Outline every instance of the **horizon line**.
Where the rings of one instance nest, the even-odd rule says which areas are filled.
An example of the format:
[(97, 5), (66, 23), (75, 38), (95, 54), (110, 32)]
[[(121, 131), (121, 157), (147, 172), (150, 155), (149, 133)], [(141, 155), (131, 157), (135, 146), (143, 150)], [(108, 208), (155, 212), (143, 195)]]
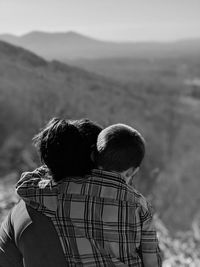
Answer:
[(174, 43), (184, 41), (192, 40), (196, 40), (200, 39), (200, 36), (189, 37), (175, 38), (170, 38), (169, 40), (157, 39), (154, 38), (146, 40), (140, 39), (142, 40), (129, 40), (131, 39), (124, 40), (108, 39), (100, 38), (79, 32), (79, 31), (72, 30), (64, 31), (55, 31), (31, 30), (20, 34), (5, 32), (0, 32), (0, 36), (3, 35), (8, 35), (13, 36), (19, 38), (23, 37), (30, 34), (37, 33), (47, 34), (51, 35), (56, 34), (74, 34), (87, 38), (102, 42), (124, 43)]

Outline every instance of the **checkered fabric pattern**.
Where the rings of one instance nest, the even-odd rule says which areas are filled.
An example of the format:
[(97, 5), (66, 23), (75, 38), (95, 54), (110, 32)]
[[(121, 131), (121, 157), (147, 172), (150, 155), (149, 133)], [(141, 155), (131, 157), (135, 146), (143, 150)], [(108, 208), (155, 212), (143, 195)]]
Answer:
[(143, 267), (141, 258), (145, 255), (154, 255), (157, 259), (157, 266), (161, 266), (161, 261), (157, 238), (152, 219), (152, 214), (151, 207), (143, 196), (133, 188), (127, 185), (123, 179), (119, 174), (97, 170), (93, 170), (90, 175), (83, 177), (69, 177), (57, 183), (49, 179), (41, 178), (45, 173), (40, 170), (30, 173), (24, 173), (17, 185), (17, 192), (29, 205), (38, 210), (51, 217), (60, 239), (67, 262), (70, 266), (96, 266), (105, 266), (106, 267), (119, 266)]

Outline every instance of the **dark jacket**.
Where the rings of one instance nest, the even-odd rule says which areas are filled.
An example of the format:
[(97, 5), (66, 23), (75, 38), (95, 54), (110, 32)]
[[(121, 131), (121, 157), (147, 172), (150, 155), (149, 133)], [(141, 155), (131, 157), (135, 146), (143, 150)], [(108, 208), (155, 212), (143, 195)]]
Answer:
[(0, 230), (0, 267), (64, 267), (68, 266), (66, 262), (59, 238), (52, 222), (51, 223), (51, 219), (40, 213), (30, 207), (25, 205), (24, 201), (20, 201), (13, 209), (9, 214), (2, 224)]

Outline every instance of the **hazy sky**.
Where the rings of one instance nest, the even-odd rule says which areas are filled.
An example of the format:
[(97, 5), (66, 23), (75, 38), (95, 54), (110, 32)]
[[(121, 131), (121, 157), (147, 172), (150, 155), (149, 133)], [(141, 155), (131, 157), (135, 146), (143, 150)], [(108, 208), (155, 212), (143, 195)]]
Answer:
[(169, 40), (192, 37), (200, 37), (200, 0), (0, 0), (0, 33), (11, 33), (19, 35), (35, 30), (53, 32), (57, 31), (61, 32), (70, 30), (85, 34), (99, 39), (123, 41), (128, 40), (134, 41), (143, 40)]

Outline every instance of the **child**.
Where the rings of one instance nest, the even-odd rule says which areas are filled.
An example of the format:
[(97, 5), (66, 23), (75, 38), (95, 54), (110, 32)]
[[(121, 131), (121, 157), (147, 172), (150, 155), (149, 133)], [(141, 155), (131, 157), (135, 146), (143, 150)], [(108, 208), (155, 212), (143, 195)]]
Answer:
[(124, 124), (116, 124), (108, 127), (101, 131), (98, 137), (96, 148), (92, 156), (95, 162), (97, 168), (93, 170), (88, 175), (77, 177), (67, 177), (54, 184), (52, 187), (47, 184), (39, 177), (33, 178), (25, 174), (19, 182), (17, 186), (17, 192), (25, 201), (30, 203), (32, 206), (50, 216), (57, 230), (69, 266), (137, 266), (154, 267), (161, 266), (160, 254), (156, 234), (153, 223), (151, 207), (142, 195), (128, 185), (129, 180), (137, 173), (145, 153), (145, 145), (143, 137), (134, 129)]

